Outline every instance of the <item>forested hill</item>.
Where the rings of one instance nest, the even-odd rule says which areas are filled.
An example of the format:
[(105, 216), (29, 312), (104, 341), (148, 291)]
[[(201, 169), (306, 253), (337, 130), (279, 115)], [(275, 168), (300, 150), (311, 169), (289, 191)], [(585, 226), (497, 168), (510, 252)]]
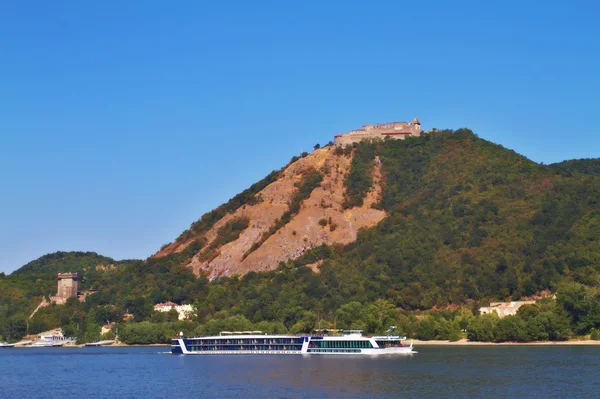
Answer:
[(549, 165), (554, 169), (562, 172), (573, 173), (580, 173), (594, 175), (600, 175), (600, 158), (593, 158), (591, 159), (583, 159), (569, 160), (558, 163), (553, 164)]
[[(312, 214), (304, 219), (308, 232), (289, 237), (289, 242), (307, 242), (316, 250), (297, 253), (295, 265), (307, 263), (319, 272), (319, 291), (335, 304), (352, 299), (360, 300), (384, 297), (404, 308), (423, 308), (481, 298), (516, 299), (551, 287), (555, 282), (566, 278), (588, 283), (595, 281), (600, 263), (599, 225), (600, 178), (592, 173), (595, 160), (567, 162), (551, 166), (538, 165), (513, 151), (479, 138), (467, 128), (454, 131), (438, 131), (401, 141), (364, 142), (354, 148), (323, 148), (291, 164), (277, 175), (274, 171), (267, 180), (254, 186), (255, 190), (237, 201), (232, 208), (229, 203), (206, 215), (180, 237), (197, 246), (191, 251), (204, 260), (203, 267), (210, 272), (211, 260), (219, 254), (222, 258), (247, 244), (251, 237), (243, 235), (256, 225), (252, 220), (238, 224), (238, 230), (215, 228), (221, 218), (230, 221), (232, 214), (252, 207), (264, 191), (282, 179), (282, 173), (302, 162), (309, 163), (312, 157), (330, 158), (341, 167), (348, 161), (348, 170), (342, 177), (343, 209), (332, 209), (345, 217), (362, 210), (367, 199), (371, 209), (383, 212), (383, 217), (375, 226), (362, 229), (356, 240), (342, 246), (323, 242), (326, 246), (315, 245), (311, 233), (318, 232), (317, 238), (327, 237), (338, 222), (331, 223), (329, 202), (312, 206)], [(307, 201), (322, 191), (331, 191), (336, 178), (325, 161), (316, 172), (323, 176), (323, 184), (314, 188)], [(265, 251), (278, 249), (281, 224), (275, 223), (268, 236), (257, 245)], [(291, 219), (291, 223), (312, 205), (303, 202)], [(220, 233), (225, 237), (220, 245), (208, 245), (219, 241)], [(229, 255), (230, 267), (236, 259)], [(277, 265), (265, 265), (270, 270)], [(566, 173), (564, 165), (571, 165)]]
[(87, 268), (94, 267), (100, 265), (108, 265), (116, 263), (112, 258), (100, 255), (94, 252), (65, 252), (59, 251), (54, 253), (48, 254), (30, 262), (20, 268), (14, 272), (15, 274), (30, 273), (51, 273), (53, 274), (61, 272), (80, 272)]
[[(209, 331), (261, 329), (272, 331), (311, 331), (318, 318), (341, 327), (383, 332), (392, 322), (407, 330), (423, 328), (422, 337), (448, 336), (434, 331), (442, 324), (402, 316), (399, 312), (457, 308), (464, 305), (475, 308), (492, 300), (517, 300), (549, 289), (560, 294), (556, 305), (543, 305), (539, 321), (552, 337), (551, 318), (558, 318), (565, 328), (582, 335), (600, 326), (600, 294), (598, 290), (600, 265), (600, 176), (594, 172), (595, 159), (542, 166), (508, 149), (480, 138), (467, 129), (437, 131), (404, 140), (367, 141), (346, 149), (327, 146), (295, 158), (290, 163), (191, 225), (177, 240), (146, 261), (124, 261), (114, 268), (83, 268), (85, 286), (99, 289), (67, 317), (52, 307), (36, 313), (40, 331), (59, 323), (80, 327), (90, 308), (96, 323), (121, 320), (122, 311), (129, 310), (136, 321), (153, 320), (152, 305), (162, 301), (196, 304), (196, 334)], [(55, 279), (40, 280), (28, 271), (77, 267), (76, 255), (68, 265), (50, 256), (0, 280), (0, 285), (14, 290), (0, 290), (0, 317), (20, 317), (35, 304), (31, 297), (51, 293), (55, 286)], [(458, 313), (443, 314), (460, 334)]]

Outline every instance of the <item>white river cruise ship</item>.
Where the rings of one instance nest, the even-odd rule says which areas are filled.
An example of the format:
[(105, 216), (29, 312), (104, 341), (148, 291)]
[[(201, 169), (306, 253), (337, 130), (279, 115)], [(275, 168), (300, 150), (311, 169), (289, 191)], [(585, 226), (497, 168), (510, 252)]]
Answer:
[(285, 354), (327, 355), (335, 354), (344, 355), (356, 355), (407, 354), (414, 353), (412, 343), (405, 345), (406, 338), (395, 335), (377, 336), (369, 337), (363, 336), (360, 330), (349, 330), (332, 335), (327, 334), (317, 335), (274, 335), (264, 334), (260, 331), (222, 332), (217, 336), (193, 337), (184, 337), (181, 332), (177, 338), (172, 340), (171, 352), (175, 354), (192, 355), (229, 355), (250, 354), (254, 355)]

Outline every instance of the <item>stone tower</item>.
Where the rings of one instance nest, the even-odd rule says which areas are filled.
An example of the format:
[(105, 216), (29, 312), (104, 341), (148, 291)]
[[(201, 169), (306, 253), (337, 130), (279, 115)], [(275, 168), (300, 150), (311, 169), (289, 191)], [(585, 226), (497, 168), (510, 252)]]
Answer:
[(411, 123), (420, 134), (421, 129), (420, 122), (416, 116)]
[(58, 273), (58, 286), (57, 297), (65, 300), (71, 297), (77, 298), (78, 286), (79, 276), (78, 278), (78, 273)]

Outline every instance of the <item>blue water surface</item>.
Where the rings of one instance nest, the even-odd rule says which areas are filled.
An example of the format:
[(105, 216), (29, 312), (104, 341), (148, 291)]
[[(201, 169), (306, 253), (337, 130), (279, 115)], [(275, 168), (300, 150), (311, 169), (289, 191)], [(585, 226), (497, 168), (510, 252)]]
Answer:
[(167, 347), (139, 347), (0, 349), (0, 398), (43, 398), (54, 399), (77, 398), (358, 398), (418, 398), (422, 397), (459, 398), (551, 398), (600, 397), (600, 347), (554, 346), (497, 346), (457, 347), (423, 346), (413, 355), (368, 357), (364, 356), (303, 356), (299, 355), (259, 356), (179, 356), (169, 354)]

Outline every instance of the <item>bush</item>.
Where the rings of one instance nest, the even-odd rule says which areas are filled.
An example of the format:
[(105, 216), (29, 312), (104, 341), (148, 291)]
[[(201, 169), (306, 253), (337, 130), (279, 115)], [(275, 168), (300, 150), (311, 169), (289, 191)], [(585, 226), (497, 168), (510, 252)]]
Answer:
[(345, 209), (363, 205), (364, 197), (372, 186), (373, 181), (372, 177), (373, 161), (375, 157), (375, 144), (368, 142), (361, 142), (357, 148), (351, 163), (350, 171), (345, 181), (346, 197), (343, 205)]

